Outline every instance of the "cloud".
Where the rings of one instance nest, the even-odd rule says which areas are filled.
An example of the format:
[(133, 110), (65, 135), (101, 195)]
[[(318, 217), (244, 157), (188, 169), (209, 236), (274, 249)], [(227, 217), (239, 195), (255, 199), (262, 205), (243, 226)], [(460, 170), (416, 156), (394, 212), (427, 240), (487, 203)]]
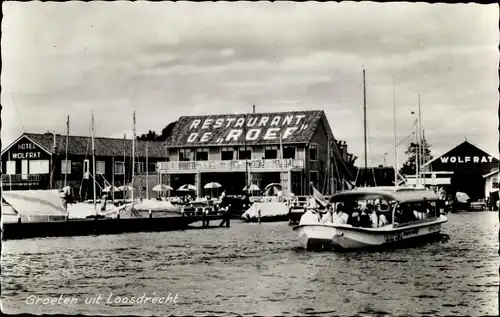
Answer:
[[(409, 113), (417, 108), (418, 93), (421, 95), (423, 119), (427, 137), (436, 153), (442, 152), (462, 141), (466, 136), (493, 154), (497, 154), (498, 61), (498, 7), (473, 4), (351, 3), (283, 2), (267, 3), (109, 2), (26, 3), (8, 2), (4, 5), (2, 56), (3, 147), (24, 131), (43, 132), (54, 129), (64, 133), (65, 117), (71, 115), (71, 133), (88, 136), (91, 110), (95, 113), (98, 134), (104, 136), (121, 135), (132, 128), (132, 111), (136, 109), (138, 135), (151, 129), (158, 131), (182, 115), (236, 112), (250, 112), (255, 104), (258, 111), (276, 111), (324, 109), (337, 138), (346, 140), (356, 156), (363, 158), (363, 92), (362, 69), (366, 67), (367, 110), (371, 152), (369, 164), (382, 164), (384, 153), (393, 151), (393, 75), (395, 79), (397, 114), (397, 135), (402, 139), (411, 132), (413, 119)], [(388, 163), (392, 164), (392, 155), (388, 155)]]

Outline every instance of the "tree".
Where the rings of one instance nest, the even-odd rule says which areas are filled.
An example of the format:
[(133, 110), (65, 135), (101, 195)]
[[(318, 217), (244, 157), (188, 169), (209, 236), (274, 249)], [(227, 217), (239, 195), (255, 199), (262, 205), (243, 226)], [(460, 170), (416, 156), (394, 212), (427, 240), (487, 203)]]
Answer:
[(136, 138), (138, 139), (136, 140), (151, 141), (156, 141), (156, 140), (159, 136), (157, 135), (155, 131), (149, 130), (147, 134), (142, 134)]
[(155, 131), (149, 130), (147, 134), (142, 134), (136, 138), (138, 139), (136, 140), (151, 141), (165, 141), (172, 135), (173, 129), (177, 121), (175, 121), (170, 123), (164, 128), (163, 128), (161, 133), (159, 136)]
[[(400, 169), (399, 173), (404, 176), (409, 175), (416, 175), (416, 155), (418, 147), (418, 144), (414, 142), (411, 142), (407, 150), (405, 152), (406, 157), (407, 155), (407, 160)], [(432, 160), (431, 149), (430, 151), (431, 146), (424, 137), (421, 142), (421, 144), (424, 150), (424, 162), (428, 162), (428, 161)], [(420, 156), (422, 152), (421, 148), (419, 156)], [(422, 160), (419, 161), (422, 162)]]

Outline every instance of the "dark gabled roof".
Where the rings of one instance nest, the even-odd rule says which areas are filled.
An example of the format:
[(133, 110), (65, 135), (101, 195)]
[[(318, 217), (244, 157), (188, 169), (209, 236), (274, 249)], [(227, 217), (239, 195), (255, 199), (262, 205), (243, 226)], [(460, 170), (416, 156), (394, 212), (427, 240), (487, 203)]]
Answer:
[[(118, 156), (123, 157), (125, 146), (125, 153), (127, 157), (131, 157), (132, 145), (132, 140), (126, 139), (95, 137), (95, 156)], [(81, 136), (68, 136), (68, 155), (92, 155), (92, 144), (91, 137)], [(34, 142), (48, 152), (52, 152), (54, 140), (54, 135), (49, 133), (44, 134), (30, 133), (24, 133), (15, 143), (25, 137)], [(148, 141), (148, 157), (153, 158), (164, 158), (167, 156), (164, 142), (160, 142)], [(55, 153), (64, 154), (66, 150), (66, 135), (55, 134), (56, 148)], [(136, 141), (136, 156), (141, 157), (146, 157), (146, 141)], [(11, 147), (10, 146), (1, 152), (2, 154)]]
[(491, 156), (493, 157), (493, 163), (498, 163), (498, 158), (488, 153), (484, 150), (479, 147), (468, 140), (464, 140), (463, 142), (451, 149), (427, 162), (423, 165), (424, 167), (431, 165), (435, 162), (442, 157), (458, 155), (465, 153), (474, 153), (474, 155)]
[[(224, 146), (241, 146), (245, 144), (243, 134), (236, 140), (227, 140), (229, 132), (234, 129), (239, 129), (247, 132), (251, 129), (260, 129), (260, 133), (255, 140), (247, 140), (246, 145), (256, 145), (275, 144), (279, 143), (279, 137), (272, 139), (265, 139), (263, 138), (268, 128), (280, 128), (282, 132), (287, 128), (298, 127), (295, 131), (286, 138), (283, 139), (283, 143), (308, 143), (313, 136), (316, 129), (322, 120), (326, 121), (325, 111), (317, 110), (312, 111), (299, 111), (281, 112), (261, 113), (229, 114), (197, 116), (184, 116), (179, 118), (173, 130), (172, 137), (169, 143), (169, 147), (177, 147)], [(187, 142), (192, 133), (197, 133), (197, 139), (193, 142)], [(250, 125), (246, 127), (238, 125), (238, 118), (243, 120)], [(205, 141), (201, 142), (201, 138), (206, 132), (210, 133)], [(267, 122), (261, 121), (262, 117), (268, 117)], [(276, 119), (276, 125), (272, 125), (273, 119)], [(198, 121), (198, 124), (192, 124)]]

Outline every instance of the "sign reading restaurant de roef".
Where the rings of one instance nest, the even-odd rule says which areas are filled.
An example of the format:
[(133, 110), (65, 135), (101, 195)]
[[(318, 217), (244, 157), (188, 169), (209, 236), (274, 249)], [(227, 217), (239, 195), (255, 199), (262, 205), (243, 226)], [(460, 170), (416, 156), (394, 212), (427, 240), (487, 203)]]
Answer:
[[(302, 114), (291, 114), (287, 115), (277, 115), (273, 116), (265, 115), (259, 115), (244, 117), (231, 117), (219, 118), (193, 119), (189, 125), (188, 131), (189, 135), (186, 141), (188, 143), (224, 143), (237, 142), (243, 139), (247, 141), (268, 140), (275, 140), (279, 141), (280, 136), (284, 140), (295, 134), (302, 132), (308, 128), (308, 122), (305, 121), (306, 115)], [(214, 141), (214, 131), (218, 129), (227, 130), (226, 135), (219, 136)]]

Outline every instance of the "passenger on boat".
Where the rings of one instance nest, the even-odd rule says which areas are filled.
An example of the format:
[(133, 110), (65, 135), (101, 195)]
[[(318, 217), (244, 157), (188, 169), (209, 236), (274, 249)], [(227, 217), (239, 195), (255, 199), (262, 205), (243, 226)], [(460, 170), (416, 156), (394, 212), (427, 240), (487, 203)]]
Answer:
[(320, 223), (320, 220), (318, 212), (314, 209), (306, 209), (306, 211), (302, 216), (300, 220), (299, 225), (310, 224), (316, 224)]
[(336, 215), (334, 218), (334, 223), (337, 224), (347, 224), (349, 218), (348, 214), (344, 211), (344, 207), (341, 203), (337, 206), (337, 210)]
[(327, 208), (327, 212), (324, 214), (320, 222), (320, 223), (325, 224), (330, 223), (328, 224), (334, 223), (334, 212), (333, 208), (331, 204), (328, 204)]
[(357, 206), (359, 207), (355, 208), (350, 208), (348, 207), (345, 209), (350, 211), (350, 214), (348, 218), (348, 222), (346, 222), (354, 227), (358, 227), (360, 222), (360, 213), (361, 215), (360, 209), (358, 204)]
[(371, 227), (371, 222), (369, 213), (368, 204), (365, 208), (361, 209), (360, 215), (359, 218), (359, 226), (362, 227), (367, 228)]
[(385, 216), (379, 208), (375, 213), (375, 215), (376, 216), (372, 217), (372, 221), (375, 220), (372, 225), (375, 228), (382, 227), (388, 225), (388, 222)]

